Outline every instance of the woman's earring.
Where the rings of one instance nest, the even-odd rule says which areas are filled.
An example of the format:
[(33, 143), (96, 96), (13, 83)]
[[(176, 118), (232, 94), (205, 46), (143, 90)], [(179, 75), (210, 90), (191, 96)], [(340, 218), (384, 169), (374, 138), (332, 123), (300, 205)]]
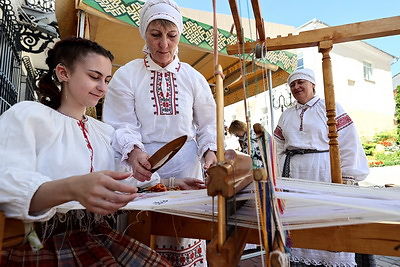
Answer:
[(57, 75), (56, 77), (55, 69), (53, 72), (52, 79), (53, 83), (57, 86), (58, 90), (61, 91), (61, 83), (59, 81)]

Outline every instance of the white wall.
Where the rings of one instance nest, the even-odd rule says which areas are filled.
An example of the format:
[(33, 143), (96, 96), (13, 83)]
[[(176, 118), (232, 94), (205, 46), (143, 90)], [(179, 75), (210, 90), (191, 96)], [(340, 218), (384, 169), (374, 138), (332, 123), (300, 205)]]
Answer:
[(400, 85), (400, 73), (397, 73), (397, 74), (393, 76), (393, 89), (394, 91), (397, 87), (398, 86)]
[[(334, 83), (335, 97), (336, 101), (341, 104), (354, 121), (360, 136), (371, 136), (379, 132), (395, 129), (394, 120), (395, 103), (393, 96), (390, 63), (394, 57), (362, 41), (343, 43), (334, 45), (330, 54), (331, 58)], [(324, 98), (322, 74), (322, 57), (315, 46), (314, 48), (298, 49), (298, 53), (303, 53), (305, 67), (313, 69), (315, 71), (317, 82), (316, 90), (318, 95)], [(363, 61), (371, 63), (374, 71), (372, 82), (364, 79)], [(315, 20), (310, 24), (305, 27), (305, 29), (318, 28), (325, 27), (321, 23)]]

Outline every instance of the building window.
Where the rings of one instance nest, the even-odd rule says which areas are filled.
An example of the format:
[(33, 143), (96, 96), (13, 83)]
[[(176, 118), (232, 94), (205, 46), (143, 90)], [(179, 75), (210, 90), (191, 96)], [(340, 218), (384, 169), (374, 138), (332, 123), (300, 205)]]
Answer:
[(303, 53), (299, 53), (298, 56), (297, 69), (304, 69), (304, 62)]
[(364, 61), (363, 63), (364, 79), (368, 81), (373, 81), (373, 68), (372, 64)]

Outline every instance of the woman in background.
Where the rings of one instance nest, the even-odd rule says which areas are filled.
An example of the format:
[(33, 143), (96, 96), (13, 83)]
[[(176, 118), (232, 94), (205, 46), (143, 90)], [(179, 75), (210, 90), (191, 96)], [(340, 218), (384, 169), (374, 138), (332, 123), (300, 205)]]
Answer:
[[(291, 107), (284, 111), (273, 134), (278, 145), (278, 165), (280, 169), (280, 176), (324, 182), (331, 182), (329, 143), (325, 101), (315, 95), (315, 75), (311, 69), (300, 69), (293, 72), (287, 80), (293, 95), (296, 100)], [(336, 102), (337, 127), (343, 183), (351, 185), (358, 181), (364, 180), (369, 172), (368, 162), (353, 121), (340, 105)], [(354, 253), (336, 252), (317, 250), (292, 248), (291, 266), (356, 266)]]

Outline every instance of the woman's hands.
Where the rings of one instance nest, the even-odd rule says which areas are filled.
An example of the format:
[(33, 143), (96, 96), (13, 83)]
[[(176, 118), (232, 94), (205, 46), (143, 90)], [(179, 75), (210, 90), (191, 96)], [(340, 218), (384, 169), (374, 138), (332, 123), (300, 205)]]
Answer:
[(215, 152), (210, 150), (207, 150), (204, 155), (204, 169), (207, 170), (208, 168), (217, 164), (217, 158)]
[(149, 161), (148, 160), (150, 156), (145, 152), (135, 146), (133, 150), (129, 154), (128, 161), (131, 166), (132, 166), (134, 179), (135, 178), (141, 182), (148, 181), (149, 181), (152, 175), (152, 174), (149, 170), (151, 169), (151, 165)]
[[(194, 178), (175, 178), (174, 181), (174, 186), (180, 186), (178, 187), (182, 190), (190, 190), (205, 189), (206, 187), (204, 181)], [(167, 177), (166, 179), (162, 179), (162, 183), (166, 186), (170, 185), (169, 184), (169, 180)]]
[(101, 171), (91, 173), (84, 175), (74, 176), (44, 183), (37, 190), (32, 198), (30, 208), (30, 214), (39, 213), (58, 205), (71, 201), (78, 201), (89, 211), (102, 215), (110, 214), (115, 212), (137, 197), (137, 188), (133, 186), (127, 185), (119, 181), (130, 177), (130, 172)]
[(74, 187), (71, 189), (73, 193), (73, 199), (78, 201), (88, 210), (95, 213), (103, 215), (111, 214), (115, 212), (137, 197), (137, 188), (120, 182), (120, 181), (130, 177), (131, 173), (127, 172), (102, 171), (88, 174), (82, 176), (74, 177), (76, 181), (70, 184)]

